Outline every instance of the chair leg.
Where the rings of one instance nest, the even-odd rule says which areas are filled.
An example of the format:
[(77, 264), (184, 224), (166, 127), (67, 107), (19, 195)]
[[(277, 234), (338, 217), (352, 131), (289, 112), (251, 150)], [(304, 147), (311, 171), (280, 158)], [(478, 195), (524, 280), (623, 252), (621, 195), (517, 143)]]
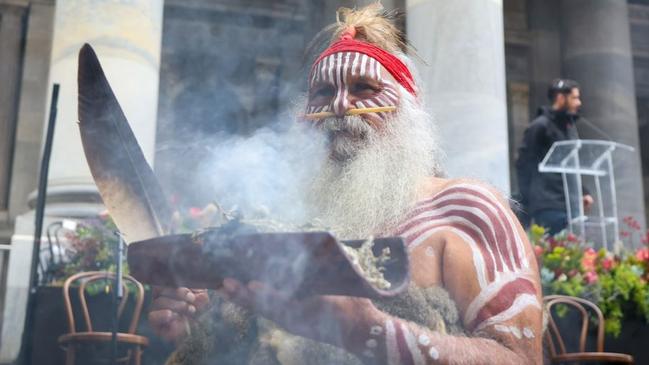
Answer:
[(73, 344), (69, 344), (66, 349), (66, 365), (74, 365), (75, 363), (75, 347)]
[(141, 359), (142, 351), (140, 347), (141, 346), (135, 346), (134, 353), (134, 365), (140, 365), (141, 363)]

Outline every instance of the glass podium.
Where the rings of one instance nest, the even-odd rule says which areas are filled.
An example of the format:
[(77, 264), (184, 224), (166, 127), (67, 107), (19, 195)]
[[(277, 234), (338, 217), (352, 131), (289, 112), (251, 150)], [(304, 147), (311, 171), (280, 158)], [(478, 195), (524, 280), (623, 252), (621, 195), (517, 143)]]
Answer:
[[(633, 152), (633, 147), (614, 142), (601, 140), (568, 140), (554, 143), (538, 167), (540, 173), (556, 173), (561, 174), (565, 196), (569, 232), (579, 236), (598, 247), (613, 249), (608, 246), (619, 240), (619, 227), (613, 155), (619, 150)], [(590, 212), (585, 211), (583, 203), (584, 186), (585, 181), (595, 191), (587, 191), (594, 199), (594, 204)]]

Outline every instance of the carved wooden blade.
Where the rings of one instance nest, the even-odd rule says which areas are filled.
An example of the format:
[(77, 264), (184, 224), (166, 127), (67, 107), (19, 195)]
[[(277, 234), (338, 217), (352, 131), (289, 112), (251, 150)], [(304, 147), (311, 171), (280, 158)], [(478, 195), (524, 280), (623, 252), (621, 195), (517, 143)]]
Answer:
[(129, 243), (155, 237), (169, 233), (172, 214), (158, 181), (151, 168), (148, 164), (124, 114), (108, 82), (94, 51), (90, 45), (85, 44), (80, 51), (78, 69), (78, 110), (79, 124), (84, 151), (90, 169), (103, 201), (109, 211), (117, 226), (122, 232)]

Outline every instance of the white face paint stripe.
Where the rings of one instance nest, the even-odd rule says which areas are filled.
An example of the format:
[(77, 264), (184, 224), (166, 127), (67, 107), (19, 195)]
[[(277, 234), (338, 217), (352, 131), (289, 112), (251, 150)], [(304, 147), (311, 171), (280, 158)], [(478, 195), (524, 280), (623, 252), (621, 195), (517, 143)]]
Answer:
[(398, 101), (398, 99), (390, 95), (390, 94), (385, 93), (381, 95), (387, 100), (387, 102), (391, 105), (396, 105)]
[(368, 57), (364, 54), (363, 54), (361, 58), (360, 75), (362, 77), (366, 75), (366, 66)]
[(417, 344), (414, 335), (410, 331), (408, 327), (403, 323), (401, 323), (401, 329), (403, 333), (407, 347), (410, 353), (414, 363), (414, 365), (425, 365), (425, 360)]
[(350, 52), (346, 52), (344, 56), (345, 58), (342, 65), (342, 78), (343, 82), (347, 83), (349, 82), (348, 77), (348, 72), (350, 64), (350, 58), (351, 54)]
[(383, 92), (387, 94), (396, 99), (398, 99), (398, 93), (390, 88), (389, 86), (384, 83), (384, 85)]
[[(376, 103), (371, 99), (365, 101), (368, 106), (372, 108), (379, 107), (380, 105)], [(374, 112), (376, 113), (371, 113), (377, 115), (381, 118), (383, 118), (385, 117), (385, 113), (378, 113)]]
[(360, 54), (356, 52), (352, 52), (351, 55), (351, 59), (350, 74), (353, 75), (358, 75), (358, 70), (357, 70), (359, 63)]
[(369, 57), (368, 56), (369, 60), (368, 69), (369, 77), (371, 78), (375, 78), (375, 73), (374, 75), (375, 69), (375, 61), (373, 58)]
[(321, 61), (319, 80), (323, 81), (326, 79), (327, 65), (327, 58), (326, 58)]
[(388, 365), (400, 365), (400, 358), (398, 349), (397, 344), (396, 336), (396, 332), (393, 321), (388, 319), (385, 324), (386, 334), (386, 351), (387, 355)]
[(506, 310), (486, 320), (481, 323), (475, 328), (474, 333), (488, 326), (506, 321), (514, 317), (519, 314), (525, 309), (530, 306), (534, 307), (541, 310), (541, 306), (535, 296), (531, 294), (519, 294), (516, 299), (512, 305)]
[(375, 73), (376, 75), (376, 79), (380, 81), (382, 81), (381, 70), (381, 63), (377, 62), (374, 62), (374, 66), (376, 69)]
[(456, 234), (465, 241), (471, 250), (474, 265), (478, 282), (481, 288), (487, 287), (487, 273), (486, 266), (484, 262), (485, 259), (480, 250), (477, 243), (468, 235), (463, 231), (453, 227), (441, 226), (443, 227), (436, 227), (426, 231), (421, 237), (420, 242), (412, 242), (408, 247), (410, 252), (422, 242), (423, 242), (429, 237), (439, 231), (445, 231), (449, 230)]
[(312, 86), (314, 85), (317, 78), (317, 76), (320, 70), (321, 64), (322, 61), (320, 61), (315, 67), (313, 70), (310, 81), (310, 86)]
[(335, 81), (334, 74), (334, 70), (335, 54), (331, 54), (333, 55), (328, 56), (328, 62), (327, 77), (327, 81), (330, 82), (334, 83)]

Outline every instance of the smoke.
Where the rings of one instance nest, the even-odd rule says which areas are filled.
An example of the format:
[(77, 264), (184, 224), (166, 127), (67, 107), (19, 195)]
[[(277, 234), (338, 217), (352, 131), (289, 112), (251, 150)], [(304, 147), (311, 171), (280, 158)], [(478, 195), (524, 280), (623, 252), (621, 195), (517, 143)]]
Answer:
[(235, 209), (247, 217), (252, 218), (271, 217), (278, 220), (301, 224), (306, 221), (306, 211), (301, 194), (309, 180), (321, 167), (326, 158), (326, 137), (307, 122), (295, 121), (296, 110), (285, 113), (281, 123), (260, 129), (250, 136), (240, 136), (224, 135), (206, 149), (206, 155), (198, 170), (197, 179), (208, 185), (213, 194), (213, 199), (226, 209)]

